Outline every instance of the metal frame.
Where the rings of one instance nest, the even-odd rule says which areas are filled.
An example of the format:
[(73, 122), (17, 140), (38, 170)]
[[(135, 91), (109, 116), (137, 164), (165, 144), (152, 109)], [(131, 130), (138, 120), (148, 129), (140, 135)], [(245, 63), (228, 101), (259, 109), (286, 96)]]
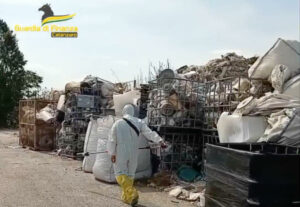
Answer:
[[(222, 112), (227, 112), (232, 113), (236, 108), (239, 103), (249, 96), (258, 97), (262, 96), (266, 92), (267, 92), (263, 86), (271, 84), (261, 79), (252, 79), (245, 77), (239, 76), (241, 77), (231, 77), (217, 80), (208, 82), (205, 83), (205, 94), (204, 115), (203, 120), (204, 122), (202, 130), (207, 131), (216, 131), (216, 125), (219, 118)], [(251, 93), (249, 89), (242, 91), (241, 88), (241, 84), (242, 80), (248, 80), (250, 85), (255, 81), (262, 86), (255, 94)]]
[[(55, 149), (56, 129), (54, 125), (50, 125), (45, 123), (41, 120), (36, 119), (36, 113), (49, 104), (56, 104), (56, 102), (47, 100), (39, 99), (29, 99), (27, 100), (20, 100), (19, 103), (19, 145), (27, 146), (31, 149), (36, 150), (51, 150)], [(27, 120), (24, 113), (23, 107), (28, 107), (27, 109), (30, 113)], [(43, 136), (47, 136), (51, 140), (50, 144), (47, 144), (47, 140), (42, 140)]]
[[(255, 94), (250, 94), (250, 87), (246, 91), (242, 88), (245, 81), (251, 86), (252, 81), (256, 81), (257, 84), (264, 85), (264, 80), (256, 79), (251, 79), (241, 76), (239, 77), (231, 77), (212, 81), (204, 83), (180, 78), (168, 78), (158, 79), (150, 82), (150, 94), (148, 108), (148, 125), (155, 130), (173, 147), (168, 155), (160, 152), (162, 156), (161, 163), (161, 167), (165, 169), (169, 169), (173, 170), (184, 164), (192, 165), (196, 162), (203, 162), (205, 158), (203, 154), (206, 143), (215, 144), (219, 143), (219, 140), (216, 125), (218, 119), (223, 111), (233, 112), (238, 104), (247, 97), (251, 96), (259, 97), (265, 92), (263, 87)], [(177, 101), (173, 105), (179, 105), (184, 106), (176, 111), (184, 112), (186, 116), (180, 117), (180, 121), (170, 124), (168, 120), (172, 119), (173, 114), (167, 115), (160, 112), (163, 109), (159, 103), (168, 103), (170, 100), (168, 96), (176, 94)], [(166, 110), (175, 110), (172, 105), (169, 109), (167, 106)], [(194, 98), (190, 99), (190, 94), (194, 94)], [(193, 101), (195, 108), (191, 107)], [(197, 143), (195, 146), (193, 143)]]
[[(61, 150), (60, 155), (75, 158), (77, 157), (77, 153), (83, 153), (85, 135), (87, 130), (88, 125), (91, 116), (95, 117), (99, 117), (104, 114), (112, 114), (111, 110), (105, 108), (101, 103), (102, 98), (113, 98), (111, 97), (102, 97), (100, 86), (95, 88), (83, 88), (85, 87), (72, 88), (72, 91), (67, 92), (66, 97), (66, 104), (65, 119), (63, 123), (62, 122), (63, 133), (58, 135), (57, 144), (57, 148)], [(78, 97), (82, 95), (92, 96), (94, 105), (91, 107), (78, 107)]]
[(150, 82), (150, 86), (151, 90), (150, 95), (148, 109), (148, 125), (152, 127), (159, 127), (163, 126), (165, 127), (180, 128), (201, 129), (203, 123), (202, 116), (203, 118), (203, 113), (202, 109), (205, 101), (203, 94), (204, 94), (204, 84), (199, 82), (185, 79), (177, 78), (162, 78)]

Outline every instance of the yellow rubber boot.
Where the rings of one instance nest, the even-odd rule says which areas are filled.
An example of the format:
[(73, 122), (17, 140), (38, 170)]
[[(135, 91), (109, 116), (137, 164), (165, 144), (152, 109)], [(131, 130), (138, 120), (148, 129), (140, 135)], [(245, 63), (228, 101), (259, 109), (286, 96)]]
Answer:
[(122, 194), (121, 199), (122, 199), (124, 203), (131, 205), (136, 205), (138, 201), (138, 197), (139, 198), (137, 190), (133, 187), (133, 183), (134, 183), (133, 179), (129, 177), (126, 175), (119, 175), (121, 176), (117, 176), (116, 179), (119, 185), (121, 186), (122, 190)]

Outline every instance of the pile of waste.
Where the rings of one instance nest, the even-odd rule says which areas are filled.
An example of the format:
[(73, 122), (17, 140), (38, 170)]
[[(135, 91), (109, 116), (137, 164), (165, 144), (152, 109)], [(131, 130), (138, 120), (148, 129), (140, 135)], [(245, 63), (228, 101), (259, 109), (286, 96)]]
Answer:
[(189, 66), (183, 66), (176, 70), (178, 74), (183, 74), (183, 76), (189, 79), (202, 82), (206, 82), (224, 78), (231, 77), (247, 77), (248, 73), (248, 70), (253, 63), (257, 60), (257, 57), (246, 58), (242, 56), (239, 56), (235, 53), (228, 53), (221, 56), (221, 58), (214, 59), (209, 61), (206, 65), (200, 66), (193, 65)]
[[(248, 71), (249, 79), (260, 79), (270, 84), (271, 88), (269, 91), (258, 96), (250, 93), (242, 99), (236, 107), (222, 113), (218, 122), (217, 127), (220, 138), (220, 142), (268, 142), (277, 143), (294, 146), (300, 146), (300, 124), (300, 112), (300, 42), (278, 39), (268, 52), (262, 56), (252, 65)], [(228, 112), (234, 112), (230, 115)]]
[(56, 119), (62, 126), (58, 134), (57, 145), (60, 154), (75, 157), (78, 153), (82, 153), (84, 150), (84, 144), (87, 134), (89, 123), (92, 119), (96, 119), (100, 117), (104, 117), (110, 115), (120, 115), (123, 108), (126, 104), (138, 105), (141, 95), (139, 91), (132, 89), (130, 82), (124, 83), (119, 83), (115, 84), (94, 76), (88, 75), (80, 82), (70, 82), (65, 85), (65, 93), (60, 96), (57, 105), (57, 114)]

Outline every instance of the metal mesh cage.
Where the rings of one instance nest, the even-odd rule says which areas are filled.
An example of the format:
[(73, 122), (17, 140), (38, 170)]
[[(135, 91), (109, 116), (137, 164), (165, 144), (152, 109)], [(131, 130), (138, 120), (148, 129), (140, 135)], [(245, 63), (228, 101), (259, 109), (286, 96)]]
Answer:
[(48, 123), (46, 123), (42, 120), (37, 119), (37, 113), (42, 109), (47, 106), (52, 108), (56, 108), (56, 103), (53, 101), (42, 99), (28, 99), (24, 100), (20, 100), (19, 103), (19, 144), (23, 146), (27, 146), (34, 150), (52, 150), (55, 146), (55, 125)]
[(168, 144), (168, 149), (161, 149), (161, 168), (163, 169), (174, 170), (178, 169), (182, 165), (197, 165), (197, 163), (201, 162), (201, 157), (203, 145), (201, 137), (201, 133), (197, 132), (192, 132), (188, 133), (184, 132), (165, 132), (164, 134), (160, 133), (164, 139)]
[(65, 120), (62, 125), (62, 129), (58, 136), (57, 141), (57, 146), (60, 151), (60, 155), (76, 158), (78, 153), (83, 152), (85, 136), (90, 118), (92, 116), (98, 117), (102, 115), (114, 114), (114, 110), (108, 108), (113, 105), (113, 100), (112, 93), (109, 92), (107, 88), (101, 87), (103, 83), (96, 82), (92, 87), (69, 87), (66, 91), (65, 114)]
[(69, 156), (75, 158), (77, 153), (83, 152), (85, 136), (85, 134), (87, 130), (88, 124), (89, 119), (71, 119), (73, 120), (64, 121), (62, 125), (63, 130), (61, 132), (58, 136), (57, 141), (57, 145), (60, 150), (61, 148), (61, 155)]
[(184, 79), (176, 78), (161, 78), (154, 81), (150, 82), (151, 91), (149, 95), (150, 101), (148, 107), (148, 122), (149, 126), (158, 127), (162, 126), (176, 128), (196, 128), (201, 129), (202, 125), (203, 110), (204, 100), (204, 84), (194, 81)]
[(205, 98), (203, 124), (203, 130), (209, 130), (216, 131), (216, 126), (219, 118), (222, 112), (227, 112), (232, 113), (236, 108), (240, 102), (251, 96), (256, 97), (261, 97), (264, 93), (272, 90), (270, 83), (264, 80), (244, 78), (245, 77), (234, 77), (232, 78), (228, 78), (212, 81), (205, 83)]

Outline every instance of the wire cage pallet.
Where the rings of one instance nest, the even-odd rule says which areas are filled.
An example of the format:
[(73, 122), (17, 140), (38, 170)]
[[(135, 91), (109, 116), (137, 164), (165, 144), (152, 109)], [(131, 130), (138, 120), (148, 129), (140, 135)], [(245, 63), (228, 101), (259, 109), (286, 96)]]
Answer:
[(60, 155), (75, 158), (77, 158), (77, 154), (83, 152), (85, 135), (87, 130), (88, 125), (91, 116), (98, 117), (104, 115), (110, 115), (114, 114), (114, 110), (108, 108), (111, 104), (112, 96), (104, 96), (102, 91), (97, 87), (95, 88), (87, 88), (81, 87), (79, 88), (72, 88), (72, 91), (68, 91), (66, 95), (65, 110), (65, 119), (62, 125), (62, 129), (58, 136), (57, 143), (57, 147), (60, 151)]
[(60, 151), (60, 155), (69, 157), (76, 158), (77, 153), (79, 153), (83, 152), (85, 136), (90, 118), (86, 117), (87, 118), (75, 118), (67, 120), (65, 120), (62, 124), (62, 130), (58, 133), (57, 137), (57, 147)]
[(27, 146), (31, 149), (36, 150), (51, 150), (55, 148), (55, 144), (56, 130), (55, 125), (46, 123), (45, 122), (36, 118), (37, 113), (43, 108), (50, 104), (55, 107), (56, 102), (42, 99), (28, 99), (26, 100), (20, 100), (19, 103), (19, 145), (23, 146), (23, 147)]
[(179, 132), (175, 130), (170, 129), (162, 129), (159, 133), (166, 142), (168, 147), (165, 149), (160, 148), (160, 152), (154, 152), (160, 156), (160, 168), (166, 170), (177, 170), (180, 166), (184, 165), (197, 166), (201, 161), (202, 148), (202, 144), (201, 133), (199, 133), (199, 130), (190, 131), (183, 130)]
[(236, 108), (240, 102), (251, 96), (256, 97), (260, 97), (266, 92), (272, 90), (270, 83), (264, 80), (254, 79), (249, 78), (240, 76), (241, 77), (231, 77), (208, 82), (205, 83), (205, 90), (204, 94), (205, 98), (205, 103), (203, 107), (204, 114), (203, 119), (203, 130), (208, 131), (216, 131), (218, 119), (223, 112), (227, 112), (232, 113)]
[[(216, 124), (223, 111), (233, 112), (239, 103), (249, 96), (259, 97), (265, 92), (270, 90), (270, 85), (262, 80), (245, 78), (241, 76), (221, 79), (204, 83), (183, 79), (175, 76), (171, 72), (163, 77), (149, 83), (151, 90), (149, 95), (148, 116), (148, 122), (149, 126), (156, 130), (169, 143), (171, 147), (167, 153), (162, 152), (161, 167), (167, 169), (173, 170), (184, 164), (191, 165), (202, 163), (205, 159), (204, 154), (206, 143), (215, 144), (219, 142)], [(256, 88), (250, 88), (255, 84)]]
[(163, 126), (177, 128), (183, 128), (200, 129), (202, 128), (203, 106), (205, 102), (204, 91), (204, 84), (199, 82), (175, 77), (176, 78), (160, 78), (156, 80), (150, 82), (150, 86), (151, 90), (149, 95), (148, 114), (148, 122), (149, 126), (155, 127), (159, 127)]
[(151, 145), (152, 150), (152, 154), (158, 156), (160, 161), (160, 169), (167, 170), (177, 170), (180, 166), (185, 165), (200, 167), (202, 164), (202, 153), (206, 143), (216, 143), (207, 139), (203, 139), (201, 130), (197, 129), (184, 129), (178, 130), (178, 128), (166, 127), (154, 128), (150, 127), (155, 131), (164, 139), (167, 144), (167, 148), (164, 149), (159, 146)]
[(141, 84), (140, 87), (141, 96), (140, 100), (139, 111), (139, 117), (140, 119), (144, 119), (147, 115), (147, 107), (149, 102), (149, 98), (150, 86), (149, 84)]
[(113, 97), (106, 97), (102, 95), (101, 88), (101, 84), (96, 83), (93, 87), (87, 87), (83, 86), (79, 87), (71, 87), (66, 90), (65, 113), (64, 121), (62, 124), (62, 128), (60, 132), (58, 132), (57, 139), (57, 147), (60, 151), (60, 155), (69, 157), (76, 158), (76, 154), (83, 152), (85, 134), (87, 130), (89, 120), (90, 120), (89, 116), (96, 115), (98, 116), (105, 110), (101, 107), (108, 105), (108, 99)]

